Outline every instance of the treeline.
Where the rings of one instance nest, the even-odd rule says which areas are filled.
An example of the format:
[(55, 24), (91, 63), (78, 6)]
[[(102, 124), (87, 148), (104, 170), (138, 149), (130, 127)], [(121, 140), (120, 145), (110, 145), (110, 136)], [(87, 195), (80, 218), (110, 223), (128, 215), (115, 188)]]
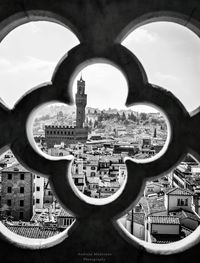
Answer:
[(43, 121), (48, 120), (50, 119), (50, 115), (48, 114), (42, 116), (41, 117), (35, 118), (35, 122)]
[(128, 119), (129, 120), (135, 121), (136, 123), (137, 119), (137, 118), (133, 113), (129, 114), (128, 115), (127, 117), (124, 111), (121, 116), (119, 113), (114, 114), (116, 113), (111, 113), (111, 114), (103, 112), (102, 111), (99, 115), (98, 113), (98, 117), (97, 121), (99, 122), (108, 120), (112, 120), (115, 119), (117, 121), (124, 121)]

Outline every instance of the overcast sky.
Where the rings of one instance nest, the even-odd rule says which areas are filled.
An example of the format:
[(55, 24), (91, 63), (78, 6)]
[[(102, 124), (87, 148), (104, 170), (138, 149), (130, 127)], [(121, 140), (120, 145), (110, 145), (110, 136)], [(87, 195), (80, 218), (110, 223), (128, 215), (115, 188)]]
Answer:
[[(172, 23), (162, 22), (157, 22), (140, 27), (130, 34), (122, 43), (134, 53), (142, 63), (147, 73), (150, 82), (161, 86), (173, 92), (182, 102), (190, 112), (199, 106), (200, 96), (200, 42), (197, 36), (186, 28), (182, 26)], [(12, 108), (17, 100), (28, 90), (35, 86), (50, 80), (55, 67), (57, 63), (66, 52), (79, 43), (78, 39), (67, 29), (57, 24), (48, 22), (31, 22), (17, 28), (7, 35), (0, 45), (0, 96), (7, 105)], [(120, 109), (125, 108), (124, 104), (126, 100), (127, 92), (126, 80), (120, 71), (112, 66), (105, 64), (94, 64), (85, 68), (82, 72), (83, 78), (86, 82), (86, 92), (88, 95), (88, 106), (102, 108), (116, 108)], [(76, 81), (73, 87), (76, 88)], [(80, 74), (76, 77), (80, 78)], [(140, 110), (144, 110), (143, 106)]]

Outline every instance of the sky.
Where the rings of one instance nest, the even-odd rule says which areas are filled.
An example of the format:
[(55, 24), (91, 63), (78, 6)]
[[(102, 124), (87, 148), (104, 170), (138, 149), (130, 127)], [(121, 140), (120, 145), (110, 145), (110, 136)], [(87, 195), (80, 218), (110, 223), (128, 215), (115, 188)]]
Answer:
[[(157, 22), (142, 26), (130, 33), (122, 43), (137, 56), (146, 71), (149, 82), (163, 87), (173, 92), (182, 102), (188, 111), (192, 111), (199, 106), (200, 91), (200, 41), (198, 37), (188, 29), (180, 25), (169, 22)], [(76, 46), (79, 42), (75, 35), (66, 28), (55, 23), (42, 21), (40, 22), (32, 22), (19, 26), (8, 34), (0, 44), (0, 96), (7, 106), (12, 108), (17, 101), (25, 92), (38, 85), (50, 81), (56, 65), (59, 61), (72, 47)], [(107, 64), (94, 64), (88, 66), (82, 70), (83, 79), (86, 81), (86, 92), (88, 96), (87, 106), (103, 109), (112, 108), (125, 109), (125, 103), (127, 95), (127, 85), (126, 80), (121, 72), (116, 68)], [(143, 106), (137, 106), (132, 110), (145, 111), (155, 111)], [(76, 81), (80, 76), (80, 72), (74, 82), (73, 89), (76, 90)]]

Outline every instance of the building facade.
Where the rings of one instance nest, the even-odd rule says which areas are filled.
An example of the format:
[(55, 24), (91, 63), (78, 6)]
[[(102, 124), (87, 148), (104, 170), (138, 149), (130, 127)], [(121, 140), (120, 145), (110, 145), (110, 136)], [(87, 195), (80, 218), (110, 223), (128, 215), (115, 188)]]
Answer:
[(1, 217), (11, 217), (15, 222), (20, 220), (25, 221), (30, 221), (33, 213), (33, 192), (34, 188), (33, 183), (34, 174), (28, 171), (22, 166), (19, 164), (14, 164), (13, 166), (5, 168), (1, 171), (2, 175), (1, 203)]

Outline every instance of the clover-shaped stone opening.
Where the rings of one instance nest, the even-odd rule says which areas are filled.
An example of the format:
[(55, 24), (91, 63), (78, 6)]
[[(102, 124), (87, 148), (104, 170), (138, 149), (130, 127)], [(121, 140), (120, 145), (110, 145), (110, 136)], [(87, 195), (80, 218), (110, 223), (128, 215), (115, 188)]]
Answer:
[(139, 27), (133, 31), (123, 40), (122, 44), (130, 50), (141, 62), (146, 72), (149, 82), (162, 87), (172, 92), (183, 104), (188, 111), (192, 111), (199, 107), (199, 102), (198, 98), (199, 92), (199, 68), (200, 62), (198, 54), (200, 53), (199, 37), (196, 34), (186, 27), (176, 23), (170, 22), (152, 22)]
[(60, 60), (70, 49), (79, 44), (77, 37), (68, 29), (65, 27), (53, 22), (38, 21), (36, 22), (29, 22), (19, 26), (12, 30), (2, 41), (0, 47), (0, 79), (2, 84), (1, 87), (1, 99), (11, 108), (14, 106), (18, 99), (31, 89), (39, 84), (51, 81), (52, 76), (57, 64)]
[[(199, 204), (200, 200), (200, 164), (194, 157), (188, 154), (178, 166), (169, 173), (161, 177), (156, 178), (146, 182), (143, 194), (140, 197), (136, 206), (132, 208), (129, 212), (119, 219), (122, 228), (125, 229), (126, 234), (136, 242), (142, 245), (150, 251), (154, 253), (167, 253), (176, 253), (180, 248), (183, 250), (190, 247), (198, 241), (198, 236), (200, 231), (199, 227), (200, 223), (200, 208)], [(173, 246), (169, 244), (173, 242)]]
[[(101, 205), (101, 201), (96, 199), (107, 199), (102, 202), (109, 202), (115, 199), (124, 188), (127, 175), (127, 170), (124, 158), (129, 157), (138, 162), (153, 160), (153, 158), (163, 154), (168, 145), (170, 136), (169, 131), (169, 125), (165, 116), (160, 112), (154, 108), (146, 105), (138, 105), (127, 108), (123, 105), (125, 102), (127, 94), (122, 95), (123, 92), (122, 87), (127, 84), (116, 69), (115, 72), (111, 66), (99, 64), (86, 67), (75, 79), (73, 89), (73, 93), (75, 105), (71, 106), (57, 103), (38, 108), (37, 113), (35, 113), (32, 124), (35, 143), (40, 149), (40, 154), (45, 154), (46, 158), (55, 157), (59, 159), (70, 155), (74, 157), (71, 165), (72, 187), (77, 194), (88, 203), (97, 204)], [(113, 84), (115, 88), (114, 101), (110, 100), (109, 87), (113, 88)], [(120, 100), (124, 97), (124, 101)]]

